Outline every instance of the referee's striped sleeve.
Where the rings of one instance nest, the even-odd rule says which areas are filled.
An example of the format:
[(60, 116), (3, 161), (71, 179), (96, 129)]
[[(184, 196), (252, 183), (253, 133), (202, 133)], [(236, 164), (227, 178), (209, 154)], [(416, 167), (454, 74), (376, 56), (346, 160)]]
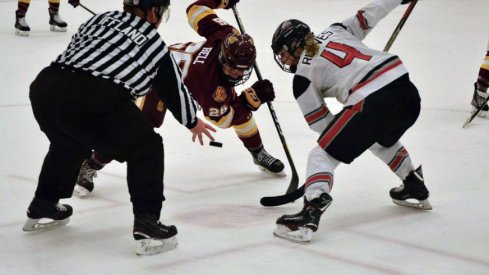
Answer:
[(166, 104), (168, 108), (179, 122), (191, 130), (197, 123), (197, 118), (196, 114), (197, 110), (196, 105), (191, 94), (183, 82), (182, 74), (172, 54), (168, 51), (163, 58), (161, 62), (155, 79), (153, 83), (160, 96)]

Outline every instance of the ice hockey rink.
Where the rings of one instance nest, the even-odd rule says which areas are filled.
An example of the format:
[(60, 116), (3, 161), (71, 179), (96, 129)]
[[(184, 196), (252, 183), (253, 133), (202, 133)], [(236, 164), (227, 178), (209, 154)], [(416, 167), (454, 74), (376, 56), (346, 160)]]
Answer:
[[(69, 225), (49, 231), (29, 234), (22, 231), (26, 209), (33, 196), (39, 171), (49, 144), (33, 117), (28, 96), (29, 85), (41, 69), (49, 64), (66, 46), (79, 25), (92, 16), (80, 7), (75, 9), (62, 0), (60, 14), (69, 25), (66, 33), (49, 32), (47, 0), (32, 0), (26, 19), (32, 29), (29, 37), (14, 36), (14, 13), (18, 2), (11, 0), (0, 0), (0, 255), (0, 274), (313, 274), (489, 274), (489, 119), (476, 118), (465, 130), (462, 125), (469, 114), (474, 82), (485, 54), (489, 31), (489, 0), (423, 0), (418, 3), (390, 51), (401, 56), (422, 96), (422, 112), (417, 122), (402, 139), (416, 166), (422, 163), (434, 210), (423, 212), (396, 206), (391, 201), (387, 191), (401, 183), (385, 164), (368, 152), (349, 165), (340, 165), (336, 171), (332, 205), (322, 217), (320, 227), (309, 245), (297, 244), (272, 236), (275, 221), (280, 215), (298, 212), (302, 206), (302, 201), (274, 208), (264, 208), (259, 203), (260, 197), (284, 194), (290, 181), (291, 170), (267, 107), (263, 106), (255, 114), (266, 149), (286, 164), (287, 178), (279, 178), (260, 172), (232, 130), (219, 130), (215, 138), (224, 144), (222, 148), (203, 146), (191, 142), (191, 134), (168, 113), (163, 126), (156, 130), (163, 136), (165, 147), (165, 201), (162, 213), (162, 222), (177, 225), (179, 245), (176, 249), (155, 256), (137, 257), (132, 232), (133, 217), (125, 177), (125, 164), (113, 162), (98, 174), (93, 195), (84, 199), (74, 197), (62, 201), (75, 207)], [(307, 155), (318, 137), (307, 126), (293, 97), (291, 86), (292, 75), (282, 72), (274, 62), (270, 46), (272, 34), (279, 23), (288, 18), (296, 18), (307, 22), (316, 33), (330, 25), (356, 13), (369, 0), (241, 0), (238, 7), (245, 28), (255, 39), (258, 52), (257, 62), (263, 76), (275, 84), (276, 98), (273, 104), (302, 183), (304, 179)], [(202, 40), (188, 25), (184, 10), (193, 0), (172, 0), (170, 21), (158, 29), (168, 44)], [(400, 6), (383, 20), (368, 36), (364, 43), (382, 50), (407, 7)], [(87, 7), (98, 12), (122, 8), (122, 0), (81, 0)], [(231, 10), (217, 10), (218, 16), (237, 27)], [(333, 110), (338, 111), (341, 105), (330, 101)], [(257, 79), (254, 75), (248, 86)]]

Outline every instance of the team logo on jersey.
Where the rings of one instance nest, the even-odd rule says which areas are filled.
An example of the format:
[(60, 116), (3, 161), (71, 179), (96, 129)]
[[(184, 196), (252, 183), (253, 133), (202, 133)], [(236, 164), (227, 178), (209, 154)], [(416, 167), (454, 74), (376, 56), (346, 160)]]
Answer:
[(159, 100), (157, 104), (156, 108), (158, 112), (163, 112), (165, 109), (165, 105), (163, 101)]
[(227, 97), (227, 94), (225, 88), (218, 86), (215, 91), (212, 95), (212, 96), (215, 101), (220, 103), (225, 101)]

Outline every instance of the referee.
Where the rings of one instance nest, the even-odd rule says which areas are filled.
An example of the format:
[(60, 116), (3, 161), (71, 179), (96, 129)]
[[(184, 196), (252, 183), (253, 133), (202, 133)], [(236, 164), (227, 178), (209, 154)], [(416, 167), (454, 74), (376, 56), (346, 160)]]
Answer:
[[(41, 129), (50, 140), (50, 146), (42, 167), (35, 196), (27, 211), (28, 219), (24, 226), (24, 231), (36, 231), (66, 224), (73, 211), (71, 206), (58, 203), (60, 199), (71, 197), (81, 164), (94, 149), (121, 162), (127, 162), (127, 181), (135, 218), (133, 236), (140, 244), (136, 254), (154, 254), (176, 247), (176, 226), (165, 226), (159, 220), (163, 200), (163, 146), (162, 139), (133, 102), (134, 98), (145, 95), (153, 85), (176, 119), (190, 130), (195, 141), (196, 136), (203, 145), (203, 135), (214, 141), (209, 131), (214, 129), (196, 117), (196, 106), (190, 93), (182, 82), (180, 70), (157, 31), (158, 25), (167, 18), (170, 0), (124, 0), (124, 11), (112, 11), (96, 15), (80, 26), (67, 48), (52, 64), (41, 71), (30, 87), (30, 97), (34, 115)], [(40, 218), (48, 218), (48, 223), (41, 223)]]

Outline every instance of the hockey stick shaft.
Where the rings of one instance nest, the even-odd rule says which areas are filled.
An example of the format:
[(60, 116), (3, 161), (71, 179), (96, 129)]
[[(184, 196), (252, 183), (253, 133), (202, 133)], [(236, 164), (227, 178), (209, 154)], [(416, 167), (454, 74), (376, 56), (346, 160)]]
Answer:
[(97, 14), (85, 6), (83, 4), (79, 3), (80, 6), (87, 11), (93, 15), (95, 15)]
[(394, 31), (389, 40), (384, 48), (384, 52), (388, 52), (393, 44), (395, 40), (400, 32), (411, 13), (418, 1), (419, 0), (413, 0), (409, 5), (401, 19)]
[(489, 101), (489, 97), (484, 100), (484, 101), (471, 115), (465, 122), (463, 126), (464, 129), (478, 114), (488, 102)]
[[(282, 144), (288, 161), (292, 171), (292, 176), (291, 181), (285, 194), (291, 193), (297, 190), (299, 180), (297, 172), (290, 153), (287, 145), (281, 128), (273, 106), (271, 102), (267, 102), (267, 105), (273, 120), (275, 126)], [(242, 22), (237, 9), (236, 4), (232, 9), (238, 25), (242, 34), (246, 33), (243, 26)], [(255, 61), (254, 68), (255, 72), (259, 81), (263, 80), (262, 76), (258, 67), (257, 63)]]
[[(292, 193), (288, 193), (284, 195), (275, 196), (269, 197), (263, 197), (260, 202), (264, 206), (270, 207), (283, 205), (289, 203), (293, 202), (303, 196), (305, 192), (305, 185), (302, 185), (301, 187)], [(396, 38), (412, 11), (418, 0), (413, 0), (410, 4), (401, 19), (389, 40), (384, 48), (385, 52), (389, 51)]]

